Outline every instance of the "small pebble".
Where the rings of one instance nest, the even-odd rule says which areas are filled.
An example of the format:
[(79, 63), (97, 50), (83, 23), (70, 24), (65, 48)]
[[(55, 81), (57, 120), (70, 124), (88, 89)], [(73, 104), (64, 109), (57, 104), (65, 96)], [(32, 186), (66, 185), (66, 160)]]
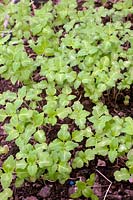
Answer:
[(76, 192), (77, 191), (77, 187), (73, 186), (68, 189), (68, 194), (69, 196)]
[(98, 159), (98, 161), (97, 166), (99, 167), (102, 166), (100, 167), (105, 167), (106, 166), (106, 162), (100, 159)]
[(70, 187), (71, 186), (75, 185), (75, 181), (71, 180), (69, 182)]
[(132, 175), (129, 179), (129, 182), (132, 183), (133, 183), (133, 177)]
[(46, 186), (42, 188), (38, 194), (39, 196), (45, 198), (50, 196), (51, 192), (51, 187), (47, 186)]

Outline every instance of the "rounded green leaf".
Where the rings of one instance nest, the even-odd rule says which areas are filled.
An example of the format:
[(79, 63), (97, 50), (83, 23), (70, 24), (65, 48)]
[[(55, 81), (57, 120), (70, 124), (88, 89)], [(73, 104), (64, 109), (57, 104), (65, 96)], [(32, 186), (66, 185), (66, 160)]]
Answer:
[(84, 164), (82, 159), (80, 157), (76, 157), (73, 161), (72, 166), (74, 169), (77, 168), (82, 168)]
[(72, 132), (72, 139), (77, 142), (81, 142), (83, 140), (84, 134), (82, 131), (74, 130), (76, 131)]
[(9, 187), (11, 183), (13, 178), (12, 173), (4, 173), (1, 175), (1, 179), (0, 179), (3, 190), (4, 189)]
[(12, 191), (10, 188), (5, 188), (4, 191), (3, 190), (0, 194), (0, 199), (3, 200), (7, 200), (11, 197), (12, 197), (13, 192)]
[(61, 127), (61, 128), (58, 133), (59, 134), (57, 134), (59, 139), (63, 141), (66, 141), (70, 139), (70, 133), (68, 131), (68, 125), (67, 124), (63, 124)]
[(126, 181), (129, 180), (130, 176), (130, 175), (129, 171), (125, 168), (121, 168), (120, 171), (116, 171), (114, 174), (116, 180), (118, 181), (122, 181), (122, 180)]
[(27, 168), (28, 172), (31, 177), (35, 177), (37, 172), (38, 167), (37, 166), (34, 162), (33, 164), (29, 164)]
[(40, 143), (44, 143), (46, 140), (45, 132), (42, 130), (38, 130), (34, 135), (34, 139), (38, 142)]
[(89, 187), (87, 187), (83, 190), (82, 191), (83, 196), (85, 196), (87, 198), (91, 197), (91, 196), (93, 193), (92, 189)]
[(4, 162), (2, 168), (3, 166), (3, 170), (7, 173), (10, 172), (14, 172), (13, 171), (16, 165), (16, 161), (15, 161), (13, 156), (11, 154)]

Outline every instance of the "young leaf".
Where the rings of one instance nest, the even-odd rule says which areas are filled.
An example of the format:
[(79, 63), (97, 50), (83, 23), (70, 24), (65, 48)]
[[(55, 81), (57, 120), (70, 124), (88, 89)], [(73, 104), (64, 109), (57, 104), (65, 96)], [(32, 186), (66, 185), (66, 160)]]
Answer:
[(97, 142), (95, 137), (91, 137), (87, 139), (86, 143), (86, 147), (88, 147), (95, 146)]
[[(11, 141), (19, 137), (19, 132), (11, 126), (9, 125), (9, 126), (7, 125), (5, 126), (5, 129), (8, 135), (6, 139), (6, 141)], [(10, 127), (9, 127), (10, 126)], [(9, 131), (10, 130), (10, 131)]]
[(111, 163), (113, 163), (117, 157), (118, 153), (116, 150), (111, 150), (108, 152), (108, 156)]
[(5, 146), (0, 146), (0, 155), (3, 154), (7, 154), (9, 152), (9, 148), (8, 145), (3, 145)]
[(121, 168), (120, 171), (116, 171), (114, 174), (116, 180), (120, 182), (120, 181), (124, 180), (125, 181), (129, 180), (130, 176), (130, 175), (129, 171), (125, 168)]
[(76, 157), (73, 161), (72, 166), (74, 169), (77, 168), (82, 168), (84, 164), (83, 160), (79, 157)]
[(11, 154), (4, 162), (2, 167), (3, 167), (4, 172), (8, 173), (13, 172), (16, 164), (16, 161), (15, 161), (13, 156)]
[(133, 161), (133, 149), (132, 149), (128, 152), (127, 157), (128, 159), (132, 161)]
[(40, 168), (43, 168), (47, 167), (52, 166), (52, 160), (48, 152), (40, 152), (42, 153), (37, 156), (39, 157), (38, 164)]
[(16, 112), (16, 108), (14, 104), (12, 103), (7, 103), (6, 106), (6, 111), (7, 115), (11, 116), (15, 114)]
[(83, 105), (79, 103), (81, 102), (77, 101), (75, 103), (74, 101), (73, 108), (75, 110), (71, 113), (69, 117), (72, 119), (74, 119), (76, 124), (78, 125), (80, 129), (86, 128), (85, 127), (86, 118), (89, 114), (89, 112), (85, 110), (83, 110)]
[(8, 115), (7, 115), (5, 110), (1, 109), (0, 110), (0, 122), (3, 122), (6, 118)]
[(17, 188), (21, 187), (24, 182), (24, 179), (20, 178), (17, 178), (15, 182), (15, 184), (16, 188)]
[(64, 144), (61, 140), (57, 139), (56, 139), (50, 143), (49, 146), (49, 150), (52, 151), (56, 151), (54, 150), (59, 151), (60, 151), (64, 149)]
[(59, 153), (59, 157), (61, 162), (67, 162), (71, 157), (71, 153), (65, 150), (64, 150), (60, 152)]
[(24, 86), (18, 90), (18, 98), (23, 99), (26, 95), (26, 86)]
[(78, 145), (78, 144), (72, 141), (66, 141), (64, 147), (66, 151), (70, 151), (77, 147)]
[(60, 162), (58, 165), (58, 170), (60, 174), (70, 174), (71, 170), (72, 170), (70, 166), (67, 162)]
[(84, 196), (87, 198), (91, 197), (93, 193), (92, 189), (90, 187), (86, 187), (86, 188), (82, 190), (83, 197)]
[(3, 189), (5, 189), (9, 187), (12, 181), (13, 177), (12, 173), (3, 173), (1, 176), (1, 180), (0, 178), (1, 184)]
[(133, 119), (131, 117), (127, 117), (126, 119), (125, 117), (125, 121), (123, 131), (126, 133), (130, 135), (133, 135)]
[(5, 188), (3, 192), (0, 193), (0, 199), (3, 200), (7, 200), (11, 197), (12, 197), (13, 192), (12, 191), (10, 188)]
[(42, 130), (38, 130), (34, 135), (35, 140), (40, 143), (44, 143), (46, 140), (45, 132)]
[(25, 109), (27, 108), (22, 108), (20, 111), (19, 116), (19, 120), (24, 121), (30, 120), (33, 114), (33, 111), (31, 110)]
[(82, 181), (78, 181), (76, 182), (76, 186), (77, 186), (79, 190), (83, 191), (86, 187), (86, 183)]
[(43, 124), (44, 118), (44, 112), (41, 113), (35, 112), (33, 114), (33, 122), (36, 127), (41, 126)]
[(62, 125), (60, 130), (59, 130), (58, 134), (57, 134), (59, 139), (63, 141), (66, 141), (70, 139), (70, 133), (68, 131), (68, 125), (64, 124), (65, 125)]
[(72, 132), (72, 139), (77, 142), (81, 142), (83, 139), (84, 135), (83, 131), (74, 130), (76, 131)]
[(77, 190), (77, 191), (70, 195), (70, 197), (76, 199), (80, 197), (81, 195), (82, 197), (82, 193), (81, 190)]
[(94, 185), (95, 181), (96, 178), (94, 173), (92, 173), (88, 179), (86, 181), (87, 185), (92, 186)]
[(56, 113), (57, 111), (57, 116), (61, 119), (63, 119), (67, 117), (72, 111), (70, 107), (65, 108), (63, 107), (59, 107), (61, 108), (57, 108)]
[(85, 149), (85, 153), (86, 159), (89, 160), (87, 161), (94, 160), (95, 156), (95, 151), (92, 149), (87, 149), (86, 151)]
[(33, 164), (29, 164), (27, 168), (28, 172), (31, 177), (35, 177), (37, 172), (38, 167), (37, 166), (35, 163), (31, 163)]
[(17, 160), (16, 163), (16, 169), (25, 169), (27, 165), (26, 161), (23, 159), (19, 160)]

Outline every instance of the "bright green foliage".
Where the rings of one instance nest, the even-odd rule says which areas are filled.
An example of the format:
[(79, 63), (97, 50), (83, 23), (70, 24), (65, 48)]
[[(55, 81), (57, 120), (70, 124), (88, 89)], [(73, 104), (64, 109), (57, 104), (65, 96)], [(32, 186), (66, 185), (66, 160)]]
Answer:
[(13, 179), (12, 174), (13, 173), (4, 173), (1, 175), (1, 179), (0, 180), (1, 180), (1, 184), (3, 188), (4, 189), (8, 188), (10, 185), (12, 181), (12, 177)]
[(45, 134), (42, 130), (38, 130), (34, 135), (35, 140), (40, 143), (44, 143), (46, 140)]
[(116, 171), (114, 174), (116, 180), (118, 181), (125, 180), (125, 181), (129, 180), (130, 176), (130, 174), (126, 168), (121, 168), (120, 171)]
[(85, 182), (81, 181), (77, 181), (76, 184), (77, 189), (76, 192), (71, 195), (72, 198), (78, 198), (82, 196), (82, 195), (87, 198), (92, 198), (90, 199), (98, 200), (98, 198), (94, 193), (92, 189), (93, 186), (95, 181), (95, 174), (91, 174), (90, 177), (91, 178), (88, 178)]
[(7, 173), (5, 172), (9, 173), (13, 172), (15, 168), (15, 164), (16, 162), (11, 154), (4, 162), (2, 167), (3, 167), (4, 172)]
[(6, 119), (7, 115), (5, 111), (6, 110), (0, 109), (0, 122), (4, 121)]
[(3, 145), (5, 146), (0, 146), (0, 155), (3, 154), (7, 154), (9, 150), (9, 149), (8, 145)]
[(77, 101), (76, 101), (72, 107), (73, 108), (73, 112), (71, 113), (69, 117), (70, 117), (70, 118), (75, 120), (76, 125), (78, 125), (80, 129), (85, 128), (85, 126), (86, 118), (89, 114), (90, 113), (84, 110), (83, 109), (83, 105), (79, 103), (81, 102)]
[[(114, 4), (112, 9), (107, 9), (103, 6), (96, 9), (92, 0), (84, 2), (84, 10), (77, 10), (77, 0), (61, 0), (59, 4), (53, 5), (52, 1), (48, 1), (38, 9), (31, 10), (31, 1), (26, 1), (22, 0), (15, 4), (12, 1), (4, 0), (4, 3), (0, 3), (0, 79), (10, 80), (15, 87), (12, 91), (2, 89), (0, 96), (0, 123), (2, 123), (3, 133), (6, 137), (6, 141), (10, 142), (14, 141), (18, 148), (16, 155), (10, 155), (2, 164), (0, 174), (0, 182), (3, 190), (0, 194), (0, 199), (7, 200), (13, 195), (10, 186), (15, 180), (15, 186), (20, 187), (26, 180), (34, 182), (41, 177), (45, 180), (58, 181), (63, 184), (69, 178), (73, 168), (81, 168), (85, 165), (89, 167), (89, 162), (95, 159), (95, 156), (108, 156), (109, 162), (114, 163), (119, 156), (127, 156), (126, 167), (115, 172), (114, 175), (117, 181), (125, 180), (128, 181), (133, 172), (133, 152), (132, 148), (133, 140), (133, 119), (129, 116), (125, 117), (113, 116), (109, 113), (107, 106), (103, 103), (102, 98), (103, 92), (107, 91), (115, 87), (119, 90), (128, 89), (133, 85), (133, 34), (130, 21), (123, 21), (128, 14), (133, 13), (132, 0), (120, 1)], [(86, 182), (78, 181), (76, 185), (77, 189), (76, 193), (71, 196), (78, 199), (82, 194), (85, 198), (97, 199), (92, 190), (94, 182), (94, 174)], [(0, 145), (0, 155), (8, 153), (9, 147)], [(129, 106), (131, 100), (129, 95), (125, 95), (124, 100), (125, 106)], [(92, 111), (89, 103), (84, 105), (84, 100), (93, 103)], [(108, 15), (109, 21), (105, 24), (103, 20)], [(130, 43), (127, 49), (123, 46), (128, 42)], [(85, 143), (84, 150), (80, 148)], [(54, 136), (52, 141), (47, 141)], [(107, 1), (102, 0), (103, 4)]]
[(11, 197), (12, 197), (13, 192), (12, 191), (10, 188), (5, 188), (7, 189), (3, 189), (5, 190), (1, 192), (0, 195), (0, 199), (3, 200), (7, 200)]
[(87, 163), (95, 158), (95, 149), (86, 149), (84, 152), (82, 151), (77, 152), (77, 153), (74, 159), (72, 164), (73, 168), (82, 168), (84, 165), (84, 163), (89, 164)]
[(123, 127), (123, 132), (127, 133), (129, 135), (133, 135), (133, 119), (131, 117), (127, 117), (126, 119), (125, 117), (124, 129)]
[(68, 129), (68, 125), (64, 125), (66, 124), (62, 125), (60, 131), (58, 133), (58, 138), (63, 141), (65, 141), (69, 140), (70, 136), (70, 134), (67, 129)]

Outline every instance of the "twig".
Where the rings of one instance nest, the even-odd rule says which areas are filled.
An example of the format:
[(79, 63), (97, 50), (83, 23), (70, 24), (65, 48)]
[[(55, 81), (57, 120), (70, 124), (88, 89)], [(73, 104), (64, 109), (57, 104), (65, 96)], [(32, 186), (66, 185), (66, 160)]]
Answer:
[(110, 184), (108, 187), (108, 188), (104, 196), (103, 200), (105, 200), (109, 191), (112, 184), (112, 182), (104, 175), (98, 170), (96, 169), (97, 172), (107, 180)]

